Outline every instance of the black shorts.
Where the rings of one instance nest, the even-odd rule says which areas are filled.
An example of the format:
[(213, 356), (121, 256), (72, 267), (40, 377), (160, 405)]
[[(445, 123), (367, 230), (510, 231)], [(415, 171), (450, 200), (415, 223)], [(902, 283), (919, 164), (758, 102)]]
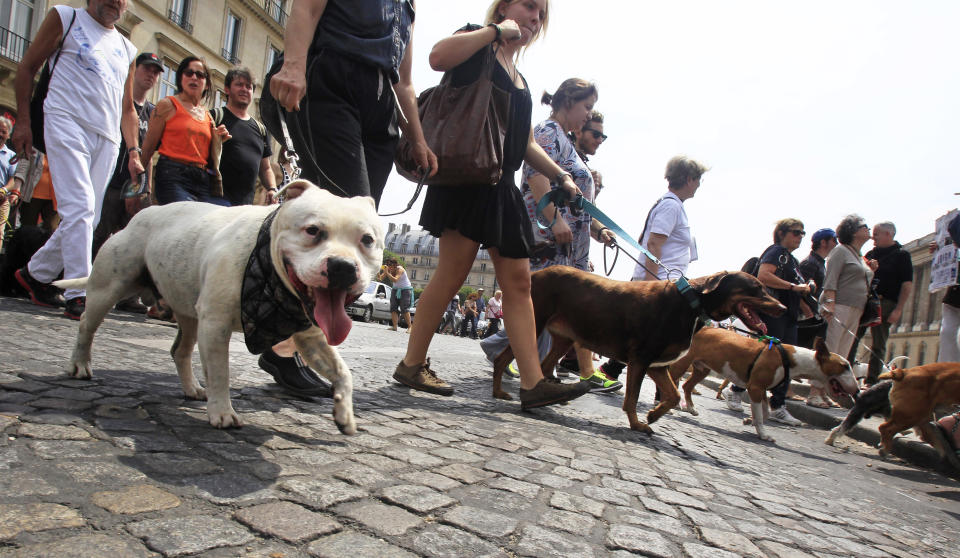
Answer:
[(391, 296), (390, 309), (391, 313), (401, 312), (402, 313), (408, 312), (411, 306), (412, 306), (413, 292), (412, 288), (406, 288), (402, 289), (394, 289)]

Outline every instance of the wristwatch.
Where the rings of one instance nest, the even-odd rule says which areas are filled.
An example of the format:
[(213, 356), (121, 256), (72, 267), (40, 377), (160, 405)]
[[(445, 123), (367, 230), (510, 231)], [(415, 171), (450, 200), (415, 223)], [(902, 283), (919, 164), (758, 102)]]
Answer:
[(555, 181), (558, 185), (562, 183), (564, 177), (570, 177), (572, 180), (572, 176), (571, 173), (564, 171), (556, 175), (555, 180)]
[(135, 151), (138, 153), (142, 154), (142, 149), (138, 146), (133, 146), (135, 147), (131, 147), (128, 149), (128, 153)]

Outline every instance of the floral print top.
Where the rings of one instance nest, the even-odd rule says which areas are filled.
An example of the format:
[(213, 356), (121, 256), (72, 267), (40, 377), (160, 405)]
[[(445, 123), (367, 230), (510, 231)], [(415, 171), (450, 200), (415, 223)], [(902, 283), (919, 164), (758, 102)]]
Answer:
[[(539, 173), (525, 162), (522, 171), (522, 182), (521, 189), (529, 218), (532, 224), (536, 245), (530, 261), (531, 272), (554, 265), (565, 265), (589, 271), (590, 226), (592, 219), (584, 210), (578, 215), (573, 215), (566, 206), (560, 210), (562, 218), (566, 221), (573, 234), (573, 241), (569, 247), (556, 245), (552, 230), (541, 230), (536, 223), (536, 203), (528, 180)], [(592, 202), (594, 197), (594, 181), (590, 170), (577, 153), (573, 144), (557, 121), (548, 119), (536, 126), (533, 131), (534, 139), (555, 162), (565, 171), (570, 173), (586, 200)], [(551, 181), (551, 190), (560, 187)]]

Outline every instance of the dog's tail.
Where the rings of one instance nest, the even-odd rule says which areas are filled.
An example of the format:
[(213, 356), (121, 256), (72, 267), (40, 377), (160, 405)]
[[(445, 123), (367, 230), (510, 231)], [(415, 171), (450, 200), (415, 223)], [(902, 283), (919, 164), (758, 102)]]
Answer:
[(882, 374), (877, 378), (881, 380), (891, 379), (895, 381), (901, 381), (905, 375), (905, 371), (901, 369), (895, 369), (888, 372)]
[(84, 278), (71, 279), (67, 279), (55, 281), (52, 284), (57, 287), (63, 289), (84, 289), (88, 282), (89, 277), (82, 277)]
[(895, 369), (902, 368), (897, 363), (901, 361), (908, 361), (909, 357), (902, 355), (891, 359), (887, 366), (890, 370)]

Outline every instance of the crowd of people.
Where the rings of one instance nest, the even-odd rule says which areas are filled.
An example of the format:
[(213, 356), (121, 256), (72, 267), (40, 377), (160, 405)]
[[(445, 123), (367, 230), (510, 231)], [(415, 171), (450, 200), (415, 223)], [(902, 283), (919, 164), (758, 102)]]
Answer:
[[(85, 10), (56, 5), (46, 16), (14, 79), (19, 117), (15, 125), (0, 117), (0, 138), (5, 144), (12, 127), (12, 149), (0, 150), (0, 214), (18, 203), (20, 224), (42, 223), (52, 236), (15, 277), (37, 305), (64, 306), (67, 317), (79, 319), (86, 303), (82, 289), (62, 292), (50, 284), (58, 278), (86, 277), (99, 247), (145, 205), (189, 201), (229, 206), (252, 203), (258, 177), (266, 204), (276, 201), (277, 181), (271, 169), (269, 130), (249, 112), (256, 80), (245, 68), (234, 68), (225, 75), (226, 107), (206, 109), (213, 82), (205, 60), (194, 56), (183, 58), (175, 74), (176, 93), (151, 104), (147, 99), (163, 67), (155, 53), (140, 53), (116, 28), (127, 1), (90, 0)], [(591, 272), (590, 242), (613, 243), (613, 233), (586, 213), (549, 203), (540, 217), (536, 207), (547, 193), (596, 201), (603, 179), (588, 161), (606, 139), (596, 83), (570, 77), (540, 100), (551, 108), (549, 118), (532, 126), (532, 95), (518, 65), (522, 51), (543, 36), (550, 18), (550, 0), (493, 0), (479, 23), (463, 26), (432, 46), (428, 59), (433, 70), (448, 73), (457, 87), (477, 82), (486, 59), (495, 59), (491, 82), (509, 96), (500, 180), (494, 185), (429, 185), (419, 224), (439, 239), (439, 263), (417, 304), (416, 321), (408, 316), (414, 294), (405, 270), (396, 260), (386, 261), (378, 276), (393, 283), (393, 330), (402, 314), (410, 328), (406, 349), (392, 376), (397, 382), (418, 390), (449, 396), (455, 391), (431, 366), (428, 354), (433, 335), (459, 311), (463, 316), (460, 334), (476, 337), (480, 317), (490, 322), (481, 347), (492, 356), (509, 342), (515, 355), (523, 409), (566, 402), (592, 390), (616, 392), (623, 364), (612, 360), (595, 369), (593, 353), (576, 345), (560, 363), (561, 370), (577, 373), (581, 382), (546, 382), (539, 365), (550, 346), (549, 334), (536, 338), (530, 272), (559, 264)], [(376, 0), (295, 0), (290, 10), (282, 60), (264, 80), (263, 98), (284, 108), (305, 178), (340, 196), (370, 195), (378, 205), (401, 133), (409, 139), (419, 172), (436, 175), (437, 158), (424, 138), (412, 76), (413, 3)], [(867, 384), (875, 382), (883, 362), (886, 339), (911, 291), (910, 256), (894, 241), (895, 225), (883, 221), (872, 228), (858, 215), (848, 215), (834, 229), (822, 228), (812, 235), (811, 254), (801, 263), (793, 256), (806, 234), (803, 221), (788, 217), (775, 223), (772, 242), (750, 271), (789, 309), (782, 317), (763, 317), (770, 335), (786, 343), (802, 344), (821, 334), (832, 352), (851, 356), (865, 330), (860, 319), (872, 288), (877, 291), (883, 320), (870, 328), (873, 339)], [(697, 246), (684, 205), (698, 193), (707, 165), (679, 155), (665, 165), (667, 188), (647, 214), (639, 241), (664, 267), (641, 256), (631, 280), (675, 279), (697, 258)], [(329, 388), (297, 355), (291, 339), (261, 354), (259, 365), (287, 390), (305, 396), (329, 394)], [(54, 68), (43, 110), (46, 153), (34, 149), (29, 112), (35, 74), (58, 49), (64, 54)], [(501, 288), (489, 299), (475, 293), (462, 302), (457, 295), (481, 246), (488, 250)], [(773, 420), (795, 424), (784, 405), (790, 378), (772, 390)], [(829, 406), (822, 393), (811, 393), (808, 405)], [(731, 386), (727, 404), (738, 406), (740, 387)], [(127, 300), (122, 308), (145, 311), (137, 300)], [(873, 237), (875, 248), (863, 256), (861, 247)], [(19, 165), (7, 164), (17, 154)]]

